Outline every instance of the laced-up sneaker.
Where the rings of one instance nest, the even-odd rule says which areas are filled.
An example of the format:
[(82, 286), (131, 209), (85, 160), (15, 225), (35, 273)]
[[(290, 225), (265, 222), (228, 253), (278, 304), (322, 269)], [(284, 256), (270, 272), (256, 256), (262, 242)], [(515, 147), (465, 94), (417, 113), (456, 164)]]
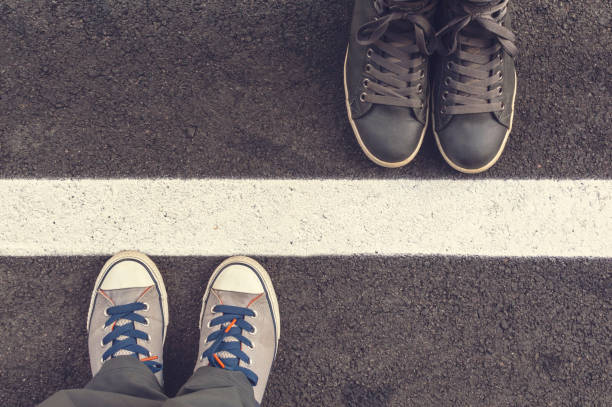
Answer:
[(408, 164), (417, 154), (421, 146), (428, 123), (429, 99), (428, 73), (429, 57), (435, 50), (435, 34), (432, 22), (438, 0), (356, 0), (354, 9), (350, 39), (345, 60), (344, 75), (345, 94), (349, 120), (361, 148), (372, 161), (381, 166), (393, 168)]
[(160, 272), (149, 257), (139, 252), (125, 251), (114, 256), (106, 262), (96, 281), (90, 304), (87, 325), (89, 336), (89, 350), (92, 373), (95, 376), (105, 362), (115, 357), (126, 355), (138, 358), (153, 372), (162, 386), (163, 348), (168, 322), (168, 310), (167, 295)]
[(264, 268), (255, 260), (245, 257), (233, 257), (224, 261), (214, 272), (204, 294), (200, 320), (200, 328), (199, 357), (194, 370), (204, 366), (208, 366), (242, 372), (252, 385), (256, 402), (261, 402), (276, 353), (280, 334), (280, 320), (277, 299), (270, 278)]
[(477, 173), (487, 170), (496, 163), (503, 151), (512, 127), (516, 86), (516, 72), (513, 58), (518, 52), (515, 42), (515, 36), (510, 29), (510, 18), (507, 7), (509, 0), (445, 0), (441, 11), (443, 27), (438, 33), (440, 41), (440, 55), (435, 64), (435, 74), (433, 94), (433, 120), (436, 142), (445, 160), (456, 170), (467, 173)]

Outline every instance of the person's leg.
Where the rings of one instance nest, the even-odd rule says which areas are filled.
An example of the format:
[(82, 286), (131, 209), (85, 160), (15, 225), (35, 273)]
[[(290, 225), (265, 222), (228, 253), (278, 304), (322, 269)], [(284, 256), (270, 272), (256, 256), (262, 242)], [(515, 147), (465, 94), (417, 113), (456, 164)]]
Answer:
[(89, 336), (89, 353), (93, 378), (84, 389), (64, 390), (54, 395), (43, 403), (43, 407), (68, 406), (84, 406), (89, 407), (106, 406), (131, 406), (140, 407), (157, 406), (167, 399), (162, 390), (163, 346), (168, 322), (167, 296), (161, 275), (155, 265), (146, 255), (136, 252), (122, 252), (110, 259), (104, 266), (97, 279), (90, 304), (87, 325)]
[(187, 382), (180, 390), (175, 398), (167, 400), (162, 407), (256, 407), (259, 405), (254, 398), (253, 387), (242, 372), (216, 368), (211, 366), (203, 366), (197, 370)]
[(77, 389), (63, 390), (56, 393), (39, 406), (43, 407), (113, 407), (117, 406), (144, 407), (159, 407), (166, 398), (158, 381), (148, 367), (133, 356), (121, 356), (110, 360), (102, 365), (101, 369), (83, 389)]
[(223, 262), (214, 272), (209, 282), (204, 296), (200, 320), (201, 331), (198, 358), (193, 375), (178, 393), (176, 398), (167, 400), (163, 407), (205, 407), (257, 407), (261, 402), (276, 353), (280, 334), (280, 319), (277, 299), (269, 275), (261, 265), (252, 259), (244, 257), (233, 257)]

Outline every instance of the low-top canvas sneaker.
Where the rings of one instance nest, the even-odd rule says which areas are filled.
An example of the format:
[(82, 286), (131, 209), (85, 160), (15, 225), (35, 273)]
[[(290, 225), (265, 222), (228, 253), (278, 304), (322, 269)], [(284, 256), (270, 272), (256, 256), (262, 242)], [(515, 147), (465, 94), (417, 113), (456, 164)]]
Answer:
[(153, 372), (161, 386), (163, 382), (163, 348), (168, 322), (168, 310), (167, 295), (161, 275), (156, 266), (148, 256), (138, 252), (126, 251), (116, 255), (106, 262), (96, 281), (90, 305), (87, 323), (89, 338), (89, 351), (92, 374), (95, 376), (105, 362), (115, 357), (127, 355), (138, 358)]
[(439, 43), (439, 56), (434, 64), (433, 101), (432, 110), (434, 133), (438, 147), (447, 163), (455, 169), (465, 173), (478, 173), (487, 170), (498, 161), (507, 142), (512, 126), (516, 88), (516, 72), (513, 58), (518, 52), (515, 42), (515, 36), (510, 29), (509, 0), (445, 0), (440, 10), (442, 27), (438, 33)]
[(435, 50), (435, 31), (432, 23), (438, 0), (355, 0), (350, 38), (345, 61), (344, 74), (345, 95), (349, 121), (360, 146), (368, 158), (379, 165), (392, 168), (404, 166), (414, 159), (420, 149), (428, 124), (429, 98), (429, 57)]
[(276, 355), (280, 332), (280, 320), (277, 299), (269, 275), (259, 263), (247, 257), (233, 257), (224, 261), (214, 272), (204, 294), (200, 320), (200, 328), (199, 357), (194, 370), (207, 366), (242, 372), (252, 385), (256, 402), (261, 403), (272, 365)]

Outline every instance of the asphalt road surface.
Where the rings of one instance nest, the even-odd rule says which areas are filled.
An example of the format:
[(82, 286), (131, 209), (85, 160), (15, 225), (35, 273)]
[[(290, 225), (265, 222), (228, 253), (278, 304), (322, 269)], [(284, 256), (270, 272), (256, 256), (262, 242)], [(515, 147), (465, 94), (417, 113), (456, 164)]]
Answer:
[[(85, 2), (0, 0), (0, 178), (418, 178), (612, 179), (611, 121), (612, 3), (599, 0), (513, 0), (514, 25), (519, 37), (517, 116), (507, 150), (493, 170), (474, 177), (456, 173), (444, 163), (429, 136), (417, 160), (399, 171), (379, 168), (369, 162), (359, 150), (346, 119), (341, 77), (352, 4), (350, 0), (228, 0), (160, 1), (97, 0)], [(432, 256), (255, 257), (269, 270), (279, 297), (283, 329), (279, 352), (264, 400), (263, 406), (612, 406), (612, 260), (608, 258), (495, 258)], [(6, 257), (0, 257), (0, 406), (32, 406), (60, 389), (83, 386), (90, 378), (85, 321), (92, 284), (106, 257)], [(173, 395), (190, 374), (196, 359), (200, 300), (207, 280), (221, 257), (154, 257), (164, 276), (169, 293), (171, 320), (165, 354), (166, 391)]]
[[(0, 148), (0, 176), (7, 177), (152, 177), (156, 176), (193, 177), (461, 177), (443, 162), (430, 138), (416, 161), (400, 171), (381, 170), (365, 160), (351, 133), (343, 103), (342, 69), (353, 1), (308, 0), (102, 1), (79, 2), (2, 0), (0, 7), (0, 131), (4, 140)], [(612, 4), (601, 0), (564, 1), (542, 0), (514, 0), (513, 7), (521, 54), (518, 60), (519, 83), (516, 124), (505, 155), (493, 169), (480, 177), (563, 178), (611, 178), (610, 93), (612, 34)]]

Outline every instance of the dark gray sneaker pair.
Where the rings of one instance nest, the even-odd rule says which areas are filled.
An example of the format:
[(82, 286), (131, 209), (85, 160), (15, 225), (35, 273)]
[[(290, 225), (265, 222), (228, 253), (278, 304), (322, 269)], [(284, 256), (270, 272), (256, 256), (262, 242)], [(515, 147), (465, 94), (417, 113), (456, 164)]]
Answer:
[(487, 170), (496, 163), (505, 148), (512, 125), (516, 87), (516, 73), (513, 58), (517, 53), (514, 34), (510, 31), (509, 0), (356, 0), (349, 44), (345, 60), (344, 77), (345, 94), (349, 120), (359, 144), (367, 156), (378, 165), (393, 168), (404, 166), (414, 159), (420, 148), (431, 118), (434, 136), (442, 156), (456, 170), (467, 173), (477, 173)]
[[(223, 262), (214, 272), (204, 294), (200, 319), (201, 331), (198, 356), (194, 371), (203, 366), (209, 366), (243, 372), (253, 387), (255, 401), (261, 402), (276, 353), (280, 334), (280, 320), (277, 300), (270, 278), (264, 268), (254, 260), (246, 257), (233, 257)], [(110, 259), (104, 266), (97, 279), (91, 300), (87, 324), (89, 336), (89, 350), (92, 373), (94, 377), (105, 362), (115, 357), (125, 355), (140, 358), (163, 386), (163, 349), (168, 323), (168, 300), (161, 274), (150, 258), (140, 252), (121, 252)]]

